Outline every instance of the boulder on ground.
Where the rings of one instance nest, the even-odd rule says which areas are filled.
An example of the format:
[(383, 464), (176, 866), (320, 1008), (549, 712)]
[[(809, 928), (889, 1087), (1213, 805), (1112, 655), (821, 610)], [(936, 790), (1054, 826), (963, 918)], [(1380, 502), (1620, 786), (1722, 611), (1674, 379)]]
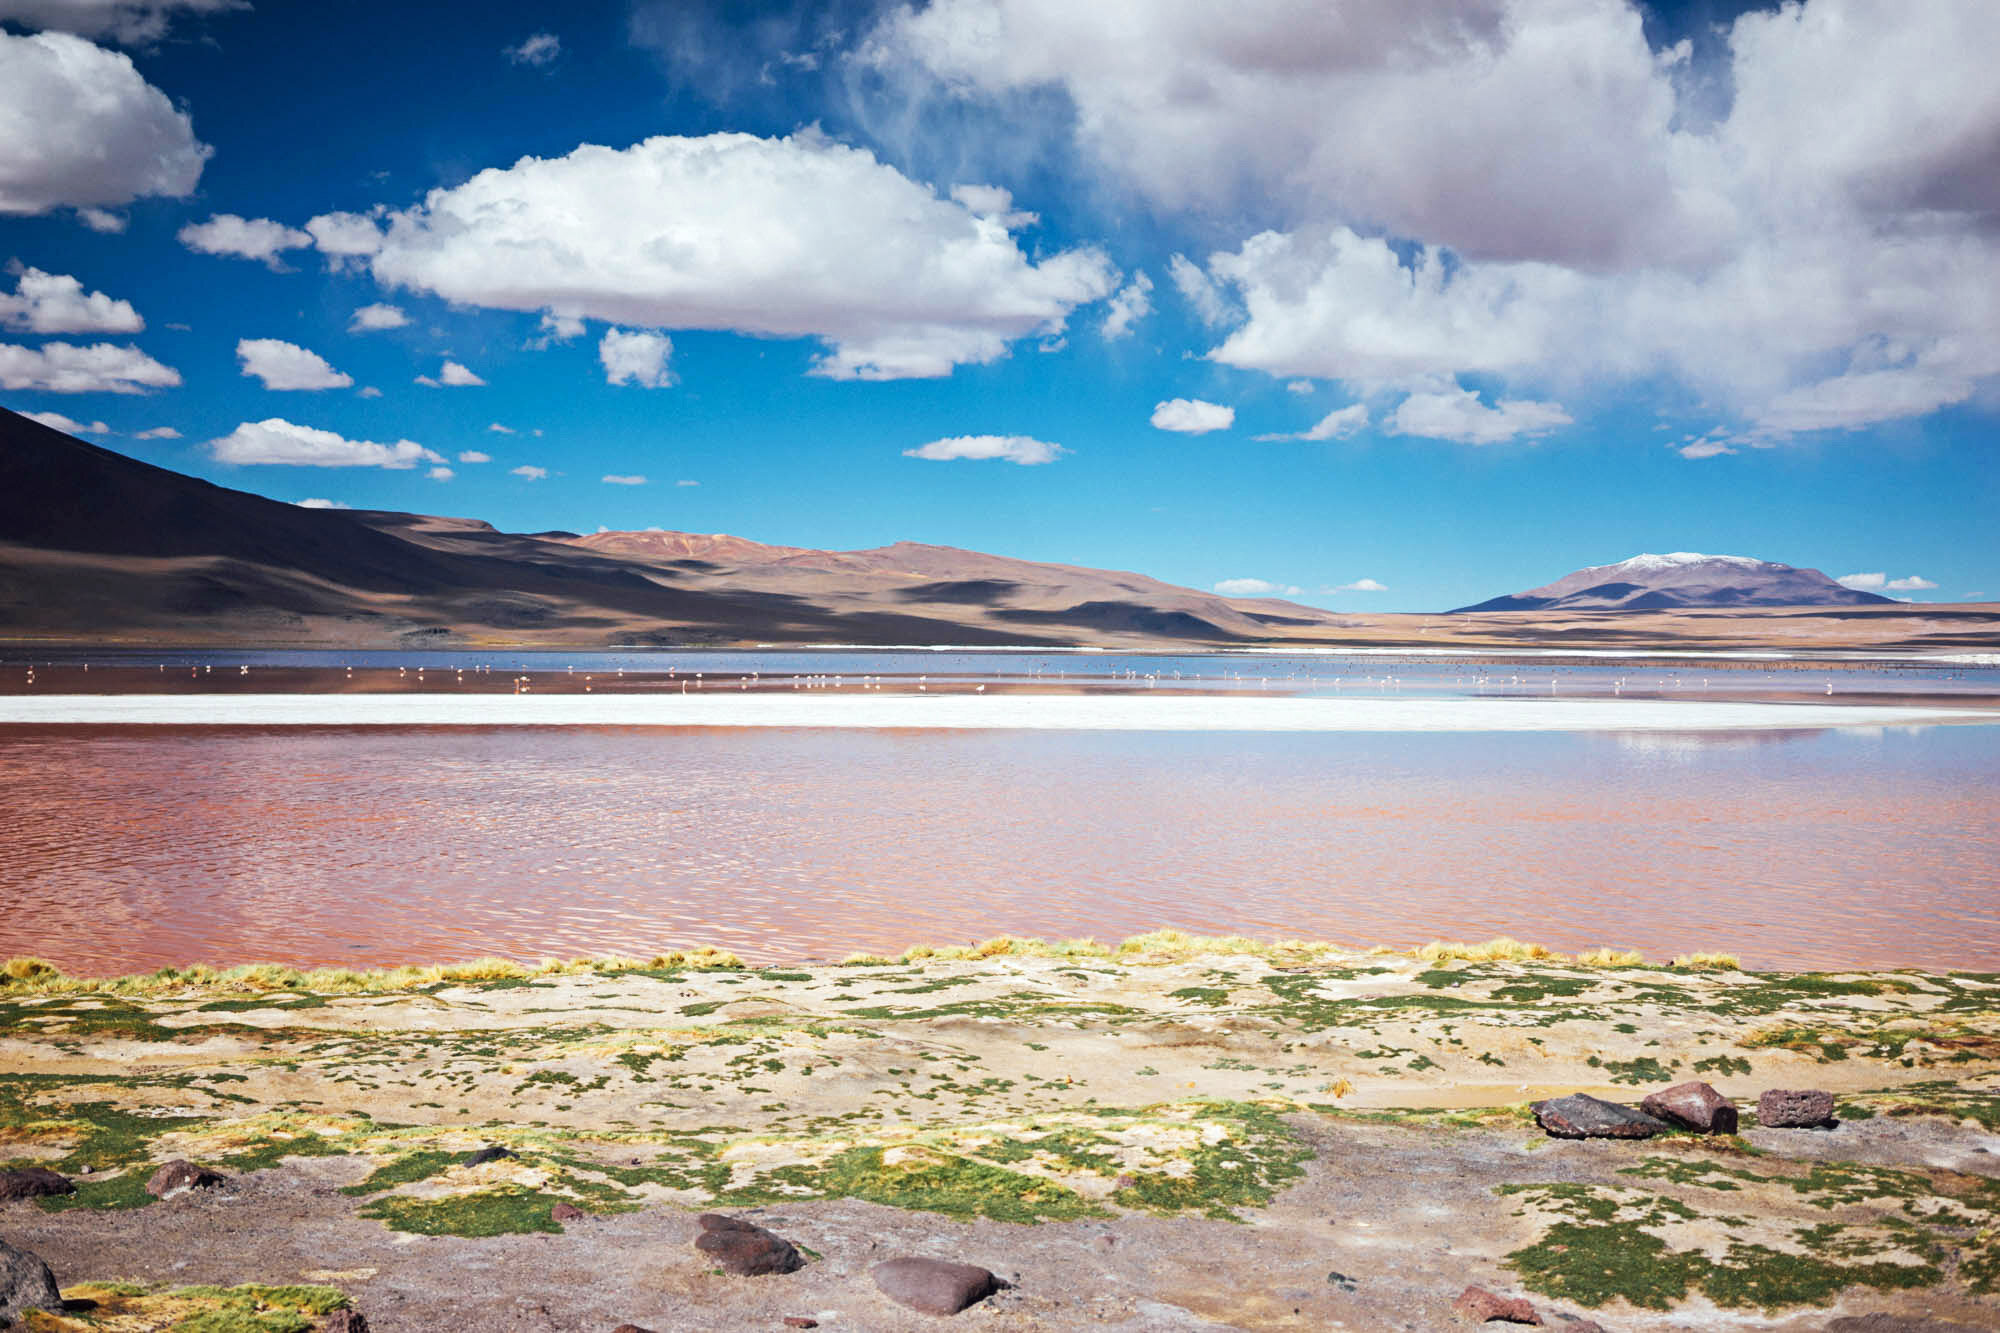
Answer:
[(790, 1273), (804, 1266), (804, 1260), (790, 1242), (770, 1231), (739, 1218), (710, 1213), (701, 1215), (696, 1219), (702, 1230), (694, 1242), (697, 1249), (714, 1259), (725, 1271), (741, 1276), (755, 1276)]
[(579, 1207), (565, 1201), (558, 1201), (552, 1205), (550, 1213), (551, 1219), (559, 1223), (581, 1220), (589, 1215)]
[(782, 1322), (786, 1328), (810, 1329), (819, 1327), (817, 1320), (807, 1316), (785, 1316)]
[(511, 1150), (498, 1146), (487, 1146), (473, 1152), (465, 1158), (464, 1163), (468, 1167), (481, 1165), (491, 1161), (514, 1158), (518, 1155)]
[(899, 1303), (920, 1312), (936, 1315), (955, 1315), (995, 1293), (1004, 1285), (991, 1271), (977, 1266), (925, 1257), (903, 1257), (877, 1264), (871, 1271), (872, 1278), (883, 1293)]
[(366, 1318), (359, 1312), (349, 1308), (332, 1313), (320, 1326), (320, 1333), (369, 1333), (369, 1328)]
[(1759, 1096), (1757, 1113), (1760, 1127), (1803, 1127), (1810, 1128), (1829, 1127), (1836, 1124), (1834, 1097), (1831, 1092), (1820, 1090), (1796, 1090), (1770, 1089)]
[(1639, 1107), (1645, 1113), (1698, 1133), (1735, 1134), (1738, 1128), (1738, 1112), (1731, 1101), (1705, 1081), (1690, 1081), (1647, 1095)]
[(7, 1171), (0, 1171), (0, 1202), (52, 1195), (65, 1195), (74, 1193), (76, 1187), (68, 1179), (54, 1171), (43, 1167), (28, 1167)]
[(61, 1310), (62, 1299), (53, 1275), (47, 1265), (34, 1253), (14, 1248), (0, 1240), (0, 1322), (11, 1321), (28, 1309)]
[(146, 1192), (157, 1198), (164, 1199), (194, 1189), (209, 1189), (225, 1183), (227, 1178), (220, 1173), (194, 1164), (184, 1159), (176, 1159), (161, 1166), (148, 1181), (145, 1187)]
[(1672, 1128), (1668, 1123), (1630, 1107), (1582, 1094), (1533, 1103), (1538, 1124), (1551, 1136), (1570, 1139), (1597, 1138), (1642, 1139)]
[(1524, 1298), (1507, 1298), (1475, 1286), (1468, 1286), (1454, 1302), (1453, 1309), (1455, 1313), (1476, 1323), (1499, 1321), (1530, 1325), (1542, 1325), (1542, 1320), (1530, 1302)]

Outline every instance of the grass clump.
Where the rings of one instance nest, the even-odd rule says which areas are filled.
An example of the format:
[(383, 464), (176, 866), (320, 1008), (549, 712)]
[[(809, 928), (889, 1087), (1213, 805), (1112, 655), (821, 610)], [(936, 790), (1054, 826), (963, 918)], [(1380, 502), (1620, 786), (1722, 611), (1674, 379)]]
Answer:
[(1579, 965), (1599, 967), (1636, 967), (1644, 965), (1644, 956), (1637, 950), (1618, 950), (1608, 947), (1602, 947), (1577, 954), (1573, 961)]
[(549, 1212), (563, 1197), (518, 1186), (505, 1186), (430, 1199), (398, 1196), (375, 1199), (361, 1208), (360, 1215), (382, 1221), (392, 1230), (413, 1234), (483, 1237), (507, 1234), (559, 1233), (562, 1229)]
[(167, 1330), (171, 1333), (311, 1333), (326, 1316), (349, 1306), (349, 1298), (336, 1288), (320, 1286), (197, 1286), (169, 1289), (131, 1282), (90, 1282), (65, 1289), (67, 1300), (90, 1303), (86, 1311), (73, 1315), (30, 1314), (24, 1327), (30, 1330), (68, 1330), (100, 1327)]
[(1551, 960), (1561, 960), (1563, 956), (1538, 944), (1526, 943), (1503, 935), (1479, 944), (1451, 941), (1433, 941), (1412, 951), (1413, 956), (1432, 963), (1452, 961), (1479, 962), (1517, 962)]
[(273, 964), (249, 964), (222, 969), (200, 964), (109, 978), (74, 977), (39, 958), (17, 957), (0, 964), (0, 992), (10, 996), (80, 994), (105, 994), (139, 998), (209, 993), (262, 995), (289, 992), (304, 995), (377, 994), (419, 990), (446, 985), (475, 985), (555, 976), (670, 971), (684, 969), (742, 969), (745, 963), (729, 950), (704, 945), (693, 949), (660, 954), (646, 960), (623, 957), (566, 960), (546, 959), (530, 964), (494, 957), (440, 965), (411, 965), (371, 970), (336, 968), (302, 969)]
[(1741, 971), (1741, 963), (1737, 956), (1723, 952), (1698, 952), (1674, 957), (1672, 967), (1689, 970)]

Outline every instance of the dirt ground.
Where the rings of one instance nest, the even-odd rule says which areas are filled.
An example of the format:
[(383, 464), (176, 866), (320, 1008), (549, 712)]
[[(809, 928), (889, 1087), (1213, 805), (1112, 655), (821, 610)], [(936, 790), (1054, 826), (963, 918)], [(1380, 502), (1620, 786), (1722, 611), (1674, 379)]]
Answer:
[[(1836, 1318), (1881, 1313), (2000, 1329), (2000, 978), (1890, 974), (1796, 975), (1373, 955), (1162, 951), (1107, 958), (1014, 955), (784, 970), (634, 969), (438, 984), (404, 994), (242, 994), (212, 985), (166, 996), (0, 993), (0, 1162), (53, 1164), (83, 1187), (71, 1201), (0, 1203), (0, 1238), (43, 1256), (66, 1287), (111, 1279), (159, 1285), (320, 1282), (343, 1290), (377, 1330), (764, 1329), (802, 1315), (829, 1329), (928, 1330), (941, 1322), (894, 1305), (868, 1279), (872, 1264), (912, 1253), (981, 1264), (1014, 1285), (951, 1322), (984, 1329), (1439, 1329), (1460, 1326), (1450, 1304), (1468, 1283), (1531, 1299), (1550, 1328), (1587, 1318), (1610, 1330), (1822, 1330)], [(1627, 1101), (1686, 1076), (1709, 1079), (1748, 1111), (1761, 1087), (1826, 1087), (1839, 1095), (1838, 1127), (1632, 1141), (1558, 1141), (1541, 1133), (1522, 1103), (1579, 1089)], [(783, 1277), (728, 1277), (690, 1244), (704, 1208), (750, 1217), (800, 1246), (812, 1261)], [(173, 1156), (218, 1167), (224, 1186), (148, 1203), (133, 1186)], [(467, 1167), (466, 1151), (504, 1143), (517, 1157)], [(559, 1198), (592, 1215), (554, 1227), (546, 1211)], [(81, 1312), (30, 1328), (91, 1328)]]

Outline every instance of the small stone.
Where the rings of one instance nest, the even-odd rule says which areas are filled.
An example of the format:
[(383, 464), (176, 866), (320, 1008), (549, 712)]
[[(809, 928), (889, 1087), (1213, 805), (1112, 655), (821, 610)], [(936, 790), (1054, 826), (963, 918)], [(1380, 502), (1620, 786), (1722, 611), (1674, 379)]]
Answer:
[(799, 1316), (788, 1316), (783, 1319), (784, 1326), (788, 1328), (807, 1329), (818, 1328), (818, 1320), (809, 1317)]
[(709, 1213), (696, 1218), (703, 1231), (694, 1242), (697, 1249), (714, 1259), (725, 1271), (740, 1276), (757, 1276), (789, 1273), (804, 1267), (804, 1260), (792, 1244), (768, 1230), (738, 1218)]
[(41, 1309), (53, 1312), (62, 1310), (62, 1299), (53, 1275), (47, 1265), (35, 1254), (14, 1248), (0, 1240), (0, 1321), (10, 1321), (28, 1309)]
[(924, 1257), (903, 1257), (874, 1265), (871, 1275), (878, 1288), (891, 1299), (920, 1312), (936, 1315), (955, 1315), (995, 1293), (1003, 1284), (992, 1272), (977, 1266)]
[(1530, 1325), (1541, 1325), (1542, 1321), (1530, 1302), (1523, 1298), (1507, 1298), (1474, 1286), (1468, 1286), (1453, 1304), (1454, 1312), (1476, 1323), (1499, 1321)]
[(465, 1158), (464, 1165), (469, 1167), (481, 1165), (493, 1161), (514, 1158), (518, 1155), (508, 1148), (497, 1146), (487, 1146), (473, 1152)]
[(1667, 1123), (1630, 1107), (1582, 1094), (1533, 1103), (1538, 1124), (1553, 1137), (1573, 1139), (1594, 1138), (1644, 1139), (1671, 1128)]
[(360, 1312), (350, 1309), (337, 1311), (328, 1317), (320, 1327), (320, 1333), (369, 1333), (369, 1327), (366, 1319)]
[(653, 1333), (653, 1331), (630, 1323), (620, 1325), (613, 1329), (611, 1333)]
[(74, 1193), (75, 1187), (68, 1179), (49, 1169), (40, 1167), (28, 1167), (22, 1169), (0, 1172), (0, 1201), (5, 1201)]
[(1646, 1096), (1641, 1103), (1641, 1111), (1686, 1129), (1702, 1133), (1735, 1134), (1738, 1128), (1738, 1113), (1733, 1103), (1706, 1082), (1692, 1080)]
[(587, 1212), (578, 1207), (565, 1201), (559, 1201), (552, 1205), (550, 1213), (552, 1220), (558, 1223), (563, 1223), (581, 1220), (588, 1216)]
[(1329, 1272), (1327, 1280), (1329, 1284), (1351, 1293), (1356, 1291), (1358, 1287), (1356, 1279), (1336, 1270)]
[(227, 1178), (220, 1173), (196, 1165), (183, 1159), (176, 1159), (161, 1166), (148, 1181), (144, 1189), (156, 1198), (164, 1199), (194, 1189), (209, 1189), (226, 1183)]
[(1794, 1090), (1772, 1089), (1761, 1093), (1758, 1102), (1758, 1120), (1761, 1127), (1798, 1127), (1811, 1128), (1830, 1127), (1837, 1124), (1833, 1094), (1822, 1090)]

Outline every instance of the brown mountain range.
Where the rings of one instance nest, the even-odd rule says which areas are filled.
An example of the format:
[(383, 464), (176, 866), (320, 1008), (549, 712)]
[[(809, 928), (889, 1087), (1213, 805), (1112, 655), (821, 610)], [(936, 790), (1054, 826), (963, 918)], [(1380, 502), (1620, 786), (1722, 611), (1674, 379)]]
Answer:
[(308, 509), (219, 486), (127, 458), (0, 409), (0, 640), (18, 644), (316, 646), (534, 646), (816, 644), (1088, 645), (1137, 649), (1270, 645), (1484, 650), (1525, 647), (1873, 649), (1991, 651), (2000, 646), (2000, 606), (1886, 605), (1744, 609), (1600, 610), (1558, 606), (1472, 615), (1340, 614), (1273, 599), (1228, 598), (1131, 574), (905, 542), (854, 552), (767, 545), (733, 536), (664, 532), (506, 534), (479, 520), (385, 512)]
[(0, 409), (0, 637), (181, 642), (671, 644), (768, 643), (1150, 645), (1245, 643), (1335, 627), (1333, 614), (1280, 601), (1223, 598), (1138, 575), (1027, 561), (910, 542), (850, 553), (772, 546), (729, 536), (659, 532), (510, 534), (477, 520), (386, 512), (307, 509), (211, 484), (132, 460)]

